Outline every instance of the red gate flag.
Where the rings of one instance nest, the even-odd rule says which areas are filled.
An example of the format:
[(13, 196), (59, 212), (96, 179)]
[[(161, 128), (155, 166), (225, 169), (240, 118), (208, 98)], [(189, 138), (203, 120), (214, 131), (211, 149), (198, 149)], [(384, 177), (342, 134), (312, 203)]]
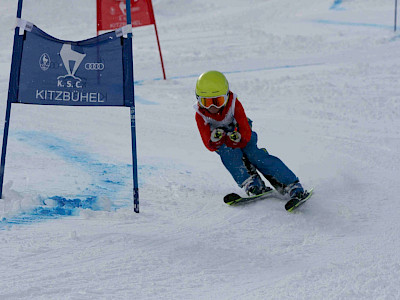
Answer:
[[(127, 18), (126, 7), (126, 0), (97, 0), (97, 34), (103, 30), (113, 30), (125, 26)], [(155, 32), (159, 51), (164, 81), (166, 78), (165, 72), (157, 28), (153, 8), (151, 0), (132, 0), (131, 3), (132, 27), (137, 27), (149, 25), (154, 25)]]
[[(113, 30), (122, 27), (127, 24), (126, 21), (127, 17), (126, 10), (126, 4), (125, 0), (97, 0), (97, 31), (108, 30)], [(155, 20), (152, 5), (151, 0), (133, 0), (131, 6), (132, 22), (132, 26), (135, 27), (144, 26), (148, 25), (155, 24)]]

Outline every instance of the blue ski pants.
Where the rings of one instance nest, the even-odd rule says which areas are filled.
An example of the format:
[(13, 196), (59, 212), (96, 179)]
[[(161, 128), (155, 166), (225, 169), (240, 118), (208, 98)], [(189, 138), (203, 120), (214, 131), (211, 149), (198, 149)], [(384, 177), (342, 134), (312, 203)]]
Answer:
[(263, 174), (267, 178), (273, 177), (274, 180), (285, 186), (292, 184), (298, 181), (298, 179), (294, 173), (278, 158), (269, 154), (265, 149), (261, 149), (257, 147), (257, 139), (258, 141), (257, 133), (253, 131), (251, 137), (251, 139), (244, 148), (232, 148), (228, 147), (224, 144), (216, 151), (220, 156), (222, 162), (225, 167), (230, 173), (238, 185), (242, 187), (244, 183), (250, 176), (246, 167), (242, 159), (243, 155), (246, 155), (251, 164), (255, 166), (257, 170)]

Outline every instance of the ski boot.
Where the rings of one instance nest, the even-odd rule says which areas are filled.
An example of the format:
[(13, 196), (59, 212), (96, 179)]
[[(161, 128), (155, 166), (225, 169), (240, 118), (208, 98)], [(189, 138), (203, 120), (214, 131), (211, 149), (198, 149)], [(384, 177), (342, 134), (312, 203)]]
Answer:
[(242, 184), (242, 186), (248, 196), (254, 196), (262, 194), (272, 190), (271, 188), (267, 187), (258, 174), (254, 174), (256, 175), (253, 175)]
[(313, 190), (307, 191), (304, 190), (299, 182), (297, 182), (292, 184), (287, 187), (290, 198), (290, 200), (286, 203), (285, 208), (286, 210), (290, 212), (297, 208), (305, 202), (311, 197)]
[(251, 164), (246, 155), (243, 155), (242, 160), (248, 171), (249, 175), (251, 175), (252, 176), (241, 185), (243, 186), (245, 190), (247, 195), (250, 196), (254, 196), (262, 194), (272, 190), (271, 188), (266, 186), (264, 182), (261, 178), (257, 170), (253, 164)]

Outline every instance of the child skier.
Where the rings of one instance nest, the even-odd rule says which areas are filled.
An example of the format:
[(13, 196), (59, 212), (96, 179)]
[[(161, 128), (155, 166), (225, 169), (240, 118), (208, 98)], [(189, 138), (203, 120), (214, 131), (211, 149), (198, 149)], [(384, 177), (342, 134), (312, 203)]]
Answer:
[(257, 170), (267, 179), (276, 190), (282, 194), (289, 194), (290, 198), (301, 200), (305, 194), (303, 188), (295, 174), (278, 158), (269, 154), (266, 150), (257, 148), (257, 134), (251, 128), (252, 121), (247, 118), (242, 105), (235, 94), (230, 91), (228, 81), (222, 73), (217, 71), (209, 71), (200, 75), (196, 84), (196, 95), (197, 101), (194, 106), (196, 113), (195, 117), (202, 140), (206, 148), (219, 154), (223, 164), (240, 187), (244, 189), (249, 196), (258, 195), (270, 190), (264, 183), (258, 174)]

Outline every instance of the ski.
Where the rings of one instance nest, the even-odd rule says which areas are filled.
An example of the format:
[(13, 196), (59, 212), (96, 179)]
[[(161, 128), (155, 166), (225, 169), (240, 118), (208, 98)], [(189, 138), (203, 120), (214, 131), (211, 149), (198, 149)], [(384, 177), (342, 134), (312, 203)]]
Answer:
[(272, 189), (269, 190), (261, 194), (248, 197), (242, 197), (239, 195), (235, 193), (231, 193), (225, 196), (224, 197), (224, 202), (229, 205), (234, 206), (243, 204), (251, 202), (258, 200), (263, 199), (267, 196), (273, 193), (274, 190)]
[(305, 191), (302, 198), (300, 199), (292, 199), (287, 202), (285, 206), (285, 208), (288, 212), (292, 212), (293, 211), (306, 202), (312, 196), (314, 188), (313, 190), (313, 188), (308, 191)]
[[(229, 205), (232, 206), (240, 205), (264, 199), (273, 194), (274, 190), (270, 188), (270, 190), (258, 195), (247, 197), (243, 197), (235, 193), (231, 193), (225, 196), (224, 197), (224, 202)], [(288, 201), (285, 205), (285, 209), (289, 212), (293, 212), (296, 209), (302, 205), (308, 200), (311, 198), (314, 189), (313, 188), (308, 191), (305, 191), (302, 199), (292, 199)]]

